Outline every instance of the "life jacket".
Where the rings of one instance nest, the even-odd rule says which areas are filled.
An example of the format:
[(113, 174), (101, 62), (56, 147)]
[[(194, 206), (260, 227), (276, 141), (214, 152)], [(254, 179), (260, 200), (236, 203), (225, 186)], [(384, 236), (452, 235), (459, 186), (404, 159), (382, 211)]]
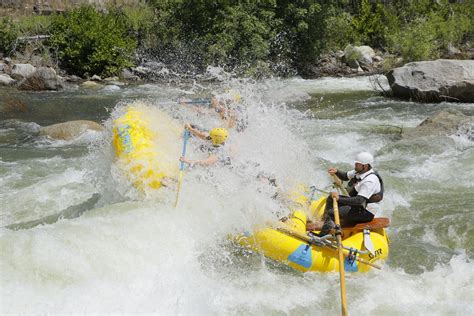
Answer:
[(361, 179), (358, 179), (354, 176), (348, 183), (348, 192), (351, 197), (357, 196), (358, 193), (355, 189), (355, 184), (369, 176), (373, 174), (374, 175), (379, 179), (381, 190), (378, 192), (372, 195), (367, 201), (367, 203), (377, 203), (381, 201), (382, 201), (384, 193), (384, 186), (383, 181), (381, 177), (378, 172), (374, 170), (374, 172), (368, 175)]

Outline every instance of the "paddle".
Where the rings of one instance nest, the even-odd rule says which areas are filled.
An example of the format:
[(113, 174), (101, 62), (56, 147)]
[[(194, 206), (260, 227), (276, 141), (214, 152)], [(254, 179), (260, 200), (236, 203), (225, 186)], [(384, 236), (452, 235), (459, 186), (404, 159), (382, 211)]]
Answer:
[(209, 99), (182, 99), (177, 101), (179, 102), (177, 103), (182, 104), (204, 104), (210, 106), (211, 102), (211, 100)]
[(343, 187), (342, 182), (335, 174), (331, 174), (331, 176), (333, 179), (333, 183), (335, 186), (335, 187), (339, 189), (341, 193), (347, 196), (349, 195), (346, 189)]
[(345, 316), (347, 315), (347, 308), (346, 293), (345, 280), (344, 259), (344, 255), (342, 246), (341, 229), (339, 215), (338, 203), (336, 197), (333, 196), (333, 201), (334, 217), (336, 225), (336, 237), (338, 249), (339, 267), (340, 280), (341, 300), (342, 315)]
[[(176, 198), (174, 205), (175, 209), (178, 203), (179, 194), (181, 186), (183, 176), (184, 172), (184, 166), (185, 164), (182, 160), (180, 163), (180, 170), (179, 174), (177, 191)], [(186, 128), (183, 135), (183, 142), (182, 157), (185, 157), (186, 152), (186, 148), (187, 142), (190, 136), (190, 133)]]

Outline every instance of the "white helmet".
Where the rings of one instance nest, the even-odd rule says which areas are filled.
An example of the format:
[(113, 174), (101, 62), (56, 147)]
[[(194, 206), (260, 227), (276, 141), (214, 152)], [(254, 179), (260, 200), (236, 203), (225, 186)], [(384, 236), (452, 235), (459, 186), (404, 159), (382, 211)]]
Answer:
[(356, 157), (354, 163), (358, 163), (366, 165), (367, 164), (373, 166), (374, 164), (374, 159), (373, 155), (367, 152), (360, 152)]

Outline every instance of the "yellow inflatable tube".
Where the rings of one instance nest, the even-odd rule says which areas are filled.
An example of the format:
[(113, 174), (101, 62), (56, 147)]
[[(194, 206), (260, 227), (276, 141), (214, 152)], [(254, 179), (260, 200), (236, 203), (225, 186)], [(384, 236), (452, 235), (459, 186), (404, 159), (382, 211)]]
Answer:
[(164, 177), (177, 177), (179, 162), (179, 143), (181, 142), (180, 133), (181, 126), (172, 119), (164, 112), (157, 109), (151, 109), (144, 107), (141, 109), (131, 106), (126, 109), (126, 113), (114, 121), (113, 126), (113, 145), (117, 159), (117, 163), (121, 169), (125, 172), (132, 182), (134, 186), (141, 190), (161, 188)]
[[(240, 245), (250, 248), (261, 253), (267, 257), (285, 264), (297, 270), (305, 272), (310, 271), (329, 272), (334, 271), (338, 271), (339, 265), (337, 254), (332, 248), (312, 245), (284, 231), (292, 231), (306, 235), (307, 212), (311, 212), (310, 216), (314, 218), (318, 218), (318, 213), (321, 215), (325, 205), (325, 196), (312, 202), (308, 208), (294, 211), (287, 221), (275, 223), (274, 227), (259, 228), (255, 229), (252, 234), (245, 234), (238, 237), (237, 240)], [(345, 247), (357, 250), (356, 257), (372, 263), (377, 261), (386, 259), (389, 251), (389, 241), (384, 228), (371, 230), (369, 234), (364, 235), (363, 231), (356, 231), (349, 229), (343, 229), (343, 239), (342, 243)], [(351, 272), (368, 272), (372, 267), (357, 261), (345, 258), (344, 266), (346, 271)], [(365, 244), (369, 238), (373, 247), (372, 252), (365, 248)], [(285, 229), (280, 230), (276, 227), (281, 227)], [(351, 251), (345, 250), (346, 255)]]

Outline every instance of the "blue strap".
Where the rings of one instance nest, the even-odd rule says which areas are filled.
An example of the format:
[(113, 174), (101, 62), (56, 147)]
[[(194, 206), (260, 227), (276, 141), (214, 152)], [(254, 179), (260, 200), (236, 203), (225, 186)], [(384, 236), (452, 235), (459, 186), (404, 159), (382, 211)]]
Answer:
[[(183, 143), (182, 157), (185, 157), (186, 152), (187, 142), (190, 136), (190, 132), (186, 129), (185, 129), (183, 137), (184, 140)], [(180, 171), (183, 171), (184, 169), (184, 165), (185, 165), (183, 161), (181, 161), (180, 164)]]
[(211, 102), (211, 100), (209, 99), (194, 99), (190, 100), (178, 100), (178, 102), (184, 102), (186, 104), (204, 104), (210, 106)]

